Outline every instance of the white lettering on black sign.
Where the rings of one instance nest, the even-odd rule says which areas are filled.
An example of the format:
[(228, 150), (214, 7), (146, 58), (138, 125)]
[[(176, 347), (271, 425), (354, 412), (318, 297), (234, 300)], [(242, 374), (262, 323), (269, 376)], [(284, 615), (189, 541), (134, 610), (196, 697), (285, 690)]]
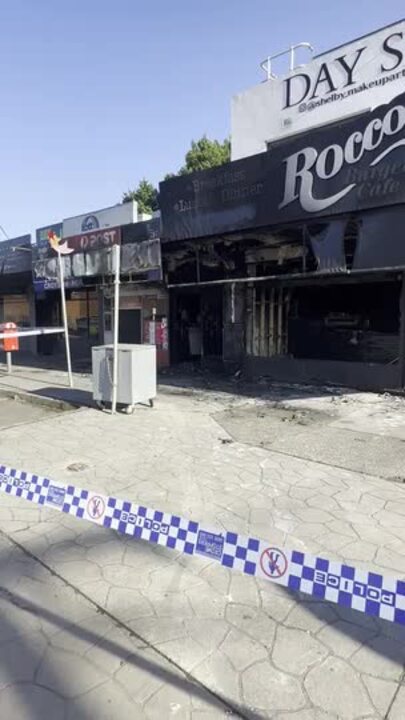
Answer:
[[(303, 210), (311, 213), (320, 212), (333, 205), (343, 198), (356, 186), (356, 182), (350, 183), (334, 194), (321, 198), (316, 198), (313, 194), (313, 185), (316, 178), (327, 181), (337, 175), (345, 164), (354, 165), (360, 161), (366, 153), (376, 150), (380, 146), (384, 139), (395, 136), (405, 128), (405, 106), (397, 105), (387, 111), (383, 118), (375, 118), (370, 121), (363, 132), (357, 130), (348, 137), (344, 146), (337, 144), (332, 144), (319, 151), (313, 147), (309, 146), (291, 155), (285, 159), (286, 169), (284, 196), (279, 208), (283, 208), (298, 199)], [(387, 155), (395, 149), (405, 145), (405, 138), (393, 142), (369, 164), (374, 167)]]

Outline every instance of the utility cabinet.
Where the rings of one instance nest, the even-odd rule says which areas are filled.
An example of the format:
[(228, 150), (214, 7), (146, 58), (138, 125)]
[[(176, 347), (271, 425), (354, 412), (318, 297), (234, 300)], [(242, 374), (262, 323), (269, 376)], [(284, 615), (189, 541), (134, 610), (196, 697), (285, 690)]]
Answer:
[[(118, 344), (118, 375), (117, 404), (125, 405), (129, 411), (135, 404), (148, 402), (152, 407), (156, 392), (156, 349), (154, 345), (134, 344)], [(100, 405), (112, 402), (113, 376), (113, 344), (109, 345), (97, 346), (92, 348), (93, 398)]]

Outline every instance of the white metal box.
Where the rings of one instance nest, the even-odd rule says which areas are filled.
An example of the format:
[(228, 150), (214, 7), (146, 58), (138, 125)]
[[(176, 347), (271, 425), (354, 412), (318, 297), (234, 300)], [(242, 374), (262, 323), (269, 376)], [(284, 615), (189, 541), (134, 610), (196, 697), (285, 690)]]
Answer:
[[(118, 344), (118, 378), (117, 403), (131, 407), (138, 403), (151, 402), (156, 396), (156, 347), (152, 345), (130, 344)], [(93, 347), (92, 352), (93, 397), (96, 402), (112, 402), (113, 374), (113, 344)]]

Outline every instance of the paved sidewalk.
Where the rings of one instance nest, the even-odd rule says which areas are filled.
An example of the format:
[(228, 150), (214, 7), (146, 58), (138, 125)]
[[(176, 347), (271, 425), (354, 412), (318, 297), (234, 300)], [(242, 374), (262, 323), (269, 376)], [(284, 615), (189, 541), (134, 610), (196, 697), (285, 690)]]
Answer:
[[(10, 645), (2, 655), (0, 717), (42, 718), (48, 702), (67, 709), (69, 718), (213, 718), (230, 716), (258, 719), (314, 720), (403, 719), (404, 698), (405, 629), (303, 596), (293, 595), (274, 585), (227, 571), (208, 559), (192, 558), (118, 536), (113, 533), (16, 499), (0, 496), (2, 571), (0, 643), (11, 640), (6, 631), (11, 606), (17, 623), (28, 623), (29, 643)], [(401, 484), (268, 449), (252, 437), (236, 443), (223, 427), (223, 415), (264, 406), (261, 400), (228, 394), (179, 392), (160, 393), (154, 409), (138, 407), (133, 416), (113, 416), (88, 408), (3, 431), (0, 436), (0, 461), (91, 489), (112, 494), (229, 529), (270, 539), (271, 544), (306, 550), (380, 572), (405, 577), (405, 489)], [(29, 653), (46, 660), (32, 662), (24, 676), (22, 669)], [(21, 708), (33, 707), (37, 697), (40, 710), (24, 715)], [(60, 632), (62, 638), (56, 650), (52, 637)], [(52, 628), (43, 632), (38, 626), (39, 619)], [(110, 642), (106, 652), (103, 645), (105, 635)], [(399, 403), (396, 418), (404, 412)]]
[(202, 687), (190, 682), (186, 675), (121, 623), (102, 611), (35, 560), (3, 536), (0, 540), (0, 548), (2, 585), (0, 589), (0, 642), (1, 654), (0, 685), (0, 717), (5, 719), (26, 720), (109, 720), (121, 718), (136, 718), (141, 720), (158, 717), (157, 711), (160, 701), (153, 698), (163, 692), (168, 704), (168, 715), (180, 705), (204, 717), (224, 717), (221, 703)]

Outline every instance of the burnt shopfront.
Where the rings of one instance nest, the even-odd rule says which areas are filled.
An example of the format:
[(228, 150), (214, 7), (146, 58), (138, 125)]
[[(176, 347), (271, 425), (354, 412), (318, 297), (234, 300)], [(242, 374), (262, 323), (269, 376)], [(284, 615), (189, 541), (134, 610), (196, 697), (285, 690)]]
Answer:
[[(160, 236), (160, 217), (127, 225), (122, 228), (120, 304), (119, 313), (119, 343), (152, 344), (156, 346), (157, 364), (159, 368), (167, 366), (169, 362), (169, 345), (168, 324), (169, 304), (167, 291), (162, 282), (162, 270)], [(113, 342), (113, 289), (110, 283), (103, 286), (103, 297), (104, 343)]]
[[(172, 299), (190, 296), (211, 297), (222, 317), (222, 360), (234, 364), (243, 364), (248, 372), (282, 380), (328, 381), (370, 388), (399, 388), (405, 386), (405, 98), (403, 94), (387, 105), (333, 127), (321, 128), (276, 146), (273, 150), (211, 170), (161, 183), (161, 198), (165, 264)], [(203, 258), (208, 253), (212, 269)]]
[(224, 329), (226, 327), (228, 315), (232, 317), (232, 310), (227, 308), (227, 300), (232, 288), (225, 287), (222, 281), (224, 277), (237, 277), (244, 274), (244, 256), (239, 243), (218, 238), (213, 238), (208, 241), (194, 241), (183, 243), (164, 244), (164, 263), (165, 277), (170, 295), (170, 332), (171, 362), (198, 361), (214, 364), (226, 357), (228, 337)]
[[(91, 346), (111, 342), (113, 338), (114, 263), (112, 249), (114, 245), (120, 245), (120, 274), (119, 343), (156, 343), (159, 365), (168, 364), (167, 295), (161, 284), (161, 261), (159, 231), (160, 219), (115, 227), (99, 228), (73, 236), (63, 237), (62, 223), (38, 230), (33, 268), (37, 315), (38, 320), (44, 325), (60, 325), (60, 291), (58, 267), (55, 253), (49, 243), (48, 234), (51, 230), (66, 245), (68, 252), (63, 256), (67, 313), (72, 355), (76, 366), (87, 365), (91, 362)], [(55, 355), (64, 352), (63, 344), (52, 337), (44, 337), (37, 350), (42, 354)]]

